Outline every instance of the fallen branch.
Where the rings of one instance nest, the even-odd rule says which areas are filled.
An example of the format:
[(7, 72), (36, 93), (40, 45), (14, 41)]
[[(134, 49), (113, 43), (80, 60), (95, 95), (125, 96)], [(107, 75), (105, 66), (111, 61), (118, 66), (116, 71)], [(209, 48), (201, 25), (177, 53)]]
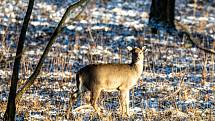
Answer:
[(94, 110), (93, 106), (91, 104), (88, 104), (80, 106), (73, 110), (76, 112), (79, 112), (83, 109), (90, 109), (90, 108)]
[(183, 32), (188, 38), (192, 43), (193, 44), (198, 48), (201, 50), (205, 51), (206, 53), (215, 54), (215, 50), (208, 49), (203, 47), (198, 44), (196, 39), (191, 35), (193, 34), (190, 34), (188, 30), (185, 26), (178, 22), (175, 23), (182, 28), (183, 31), (184, 29), (184, 32)]
[(170, 95), (163, 98), (164, 99), (159, 100), (159, 102), (170, 99), (170, 98), (175, 97), (183, 88), (184, 90), (184, 80), (185, 74), (184, 74), (180, 82), (179, 87), (175, 92)]
[(160, 100), (161, 101), (167, 100), (177, 95), (182, 89), (180, 86), (175, 92), (168, 96), (167, 96)]

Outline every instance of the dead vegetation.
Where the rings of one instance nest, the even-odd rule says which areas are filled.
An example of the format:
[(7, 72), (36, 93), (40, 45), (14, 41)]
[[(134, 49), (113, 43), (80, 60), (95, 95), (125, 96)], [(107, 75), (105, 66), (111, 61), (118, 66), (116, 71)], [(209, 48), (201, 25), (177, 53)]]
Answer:
[[(105, 120), (109, 121), (124, 120), (145, 120), (149, 121), (154, 120), (202, 120), (211, 121), (215, 120), (214, 97), (215, 93), (214, 72), (214, 55), (206, 53), (200, 49), (197, 48), (185, 38), (181, 40), (177, 36), (173, 36), (161, 31), (156, 35), (151, 34), (151, 31), (146, 22), (149, 3), (134, 3), (118, 2), (125, 8), (116, 8), (113, 0), (104, 4), (106, 4), (115, 8), (114, 10), (104, 6), (105, 10), (99, 7), (88, 11), (92, 13), (90, 17), (86, 16), (90, 13), (85, 13), (82, 17), (93, 21), (82, 21), (72, 24), (68, 22), (61, 36), (59, 36), (56, 42), (53, 46), (43, 66), (40, 74), (33, 86), (24, 94), (22, 99), (18, 105), (17, 119), (24, 120), (64, 120), (66, 111), (68, 107), (69, 93), (74, 91), (76, 87), (74, 77), (77, 71), (82, 67), (90, 63), (125, 63), (129, 62), (129, 55), (126, 49), (129, 46), (133, 47), (137, 44), (146, 45), (149, 50), (145, 55), (143, 73), (136, 87), (130, 93), (130, 104), (132, 116), (128, 119), (123, 119), (118, 109), (119, 105), (118, 93), (102, 93), (98, 103), (104, 110), (104, 117), (100, 117), (94, 113), (92, 107), (86, 105), (85, 97), (81, 97), (77, 103), (72, 108), (72, 112), (76, 120)], [(53, 29), (53, 27), (47, 27), (47, 23), (57, 23), (49, 18), (57, 17), (64, 10), (53, 5), (56, 15), (51, 17), (52, 14), (45, 14), (34, 16), (44, 18), (48, 15), (49, 21), (46, 23), (41, 21), (32, 23), (29, 29), (29, 33), (21, 65), (21, 70), (19, 85), (23, 84), (33, 71), (45, 47), (46, 40), (43, 36), (48, 35)], [(13, 22), (14, 18), (11, 16), (11, 24), (7, 21), (0, 19), (1, 23), (8, 25), (6, 26), (1, 24), (1, 38), (3, 38), (0, 44), (0, 116), (1, 119), (6, 108), (6, 103), (8, 95), (9, 85), (17, 38), (15, 33), (19, 33), (17, 27), (21, 25), (17, 22)], [(197, 13), (200, 14), (201, 18), (193, 16), (193, 8), (194, 4), (182, 3), (186, 1), (179, 1), (177, 10), (184, 14), (176, 16), (180, 22), (188, 28), (188, 32), (192, 34), (199, 32), (208, 36), (201, 37), (204, 39), (195, 39), (200, 46), (214, 51), (214, 26), (211, 20), (215, 18), (213, 12), (209, 10), (215, 8), (203, 5), (199, 8), (195, 7)], [(136, 11), (143, 10), (138, 14), (132, 15), (125, 9), (128, 5), (133, 6), (132, 10)], [(6, 2), (1, 2), (0, 5), (9, 5), (14, 3)], [(203, 15), (203, 8), (208, 8), (208, 13)], [(26, 4), (18, 1), (18, 8)], [(35, 13), (39, 13), (40, 4), (38, 4)], [(12, 13), (20, 14), (20, 11), (8, 11)], [(193, 38), (201, 38), (198, 34)], [(52, 6), (47, 4), (44, 9)], [(85, 107), (78, 107), (83, 104)]]

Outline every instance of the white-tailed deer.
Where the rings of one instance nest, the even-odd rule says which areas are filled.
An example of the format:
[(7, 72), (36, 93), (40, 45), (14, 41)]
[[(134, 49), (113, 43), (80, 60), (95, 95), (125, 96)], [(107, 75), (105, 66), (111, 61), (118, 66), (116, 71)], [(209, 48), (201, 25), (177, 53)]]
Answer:
[(91, 92), (91, 98), (90, 100), (92, 105), (96, 112), (100, 113), (100, 110), (96, 103), (98, 98), (99, 97), (102, 90), (107, 91), (119, 90), (120, 92), (120, 102), (123, 115), (129, 116), (129, 90), (136, 84), (138, 80), (141, 75), (143, 68), (143, 49), (145, 48), (139, 49), (141, 48), (135, 48), (131, 50), (132, 56), (132, 62), (129, 64), (94, 64), (88, 65), (82, 68), (78, 71), (76, 76), (77, 86), (78, 90), (71, 94), (71, 98), (69, 104), (69, 108), (67, 114), (67, 118), (68, 118), (70, 111), (71, 106), (75, 99), (82, 93), (87, 91), (87, 90)]

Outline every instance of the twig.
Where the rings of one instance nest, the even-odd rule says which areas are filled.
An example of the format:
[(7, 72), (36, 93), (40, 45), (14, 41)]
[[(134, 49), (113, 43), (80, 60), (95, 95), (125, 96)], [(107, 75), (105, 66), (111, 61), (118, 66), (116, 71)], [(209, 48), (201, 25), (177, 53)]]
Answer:
[(90, 108), (95, 109), (91, 106), (93, 105), (87, 104), (85, 105), (80, 106), (73, 111), (77, 112), (81, 111), (79, 110), (86, 109)]
[(171, 98), (172, 97), (173, 97), (179, 93), (182, 89), (180, 86), (175, 92), (168, 96), (163, 98), (164, 99), (159, 100), (162, 101), (167, 100)]
[(93, 39), (91, 28), (88, 27), (88, 31), (92, 42), (93, 41), (94, 43), (94, 37)]
[(167, 100), (173, 97), (179, 93), (183, 88), (184, 90), (184, 79), (185, 75), (183, 75), (182, 79), (181, 79), (179, 87), (175, 92), (170, 95), (163, 98), (164, 99), (159, 100), (159, 102), (162, 101)]

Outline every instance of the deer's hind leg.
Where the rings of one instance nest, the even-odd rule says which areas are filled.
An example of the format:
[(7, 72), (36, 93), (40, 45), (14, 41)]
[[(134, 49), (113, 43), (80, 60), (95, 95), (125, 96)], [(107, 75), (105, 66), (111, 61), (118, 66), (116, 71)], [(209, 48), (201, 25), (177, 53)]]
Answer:
[(97, 101), (100, 95), (101, 89), (95, 88), (95, 89), (91, 91), (91, 100), (90, 98), (91, 102), (91, 103), (96, 112), (100, 115), (100, 109), (97, 105)]
[(70, 114), (73, 103), (81, 94), (82, 93), (78, 90), (74, 92), (71, 94), (70, 100), (69, 98), (69, 103), (67, 112), (66, 116), (68, 120), (69, 118), (69, 114)]
[(72, 93), (70, 99), (69, 100), (69, 104), (67, 112), (67, 116), (65, 117), (69, 118), (69, 115), (71, 111), (72, 106), (75, 100), (76, 100), (87, 91), (86, 90), (82, 85), (78, 87), (78, 90)]

